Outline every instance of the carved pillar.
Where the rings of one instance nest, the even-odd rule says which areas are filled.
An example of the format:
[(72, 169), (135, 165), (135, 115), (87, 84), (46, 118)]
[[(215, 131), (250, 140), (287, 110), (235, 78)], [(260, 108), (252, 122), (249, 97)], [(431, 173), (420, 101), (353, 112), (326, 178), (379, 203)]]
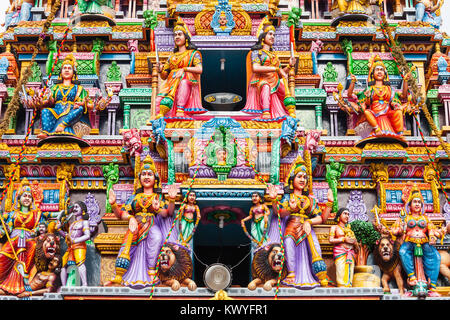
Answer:
[(385, 185), (383, 185), (389, 181), (389, 175), (387, 167), (388, 166), (383, 163), (371, 163), (370, 166), (370, 170), (372, 173), (372, 179), (377, 185), (379, 200), (378, 204), (382, 213), (386, 213), (386, 192)]
[[(446, 133), (450, 131), (450, 85), (446, 84), (439, 86), (438, 92), (438, 96), (439, 100), (443, 105), (444, 111), (444, 124), (442, 127), (442, 131)], [(437, 126), (439, 127), (438, 123)]]
[(156, 97), (158, 93), (158, 81), (159, 81), (158, 77), (158, 72), (156, 67), (156, 63), (153, 64), (152, 73), (152, 89), (151, 108), (151, 119), (153, 119), (155, 118), (157, 113), (159, 113), (159, 110), (156, 110)]
[(114, 95), (110, 103), (107, 108), (108, 112), (108, 125), (107, 129), (108, 135), (116, 135), (117, 126), (116, 125), (116, 119), (117, 111), (120, 105), (120, 102), (118, 96)]
[[(69, 5), (68, 0), (61, 0), (60, 9), (59, 19), (60, 18), (68, 18), (68, 9)], [(72, 9), (75, 10), (75, 8)]]
[(130, 127), (130, 104), (125, 104), (124, 107), (124, 118), (123, 129), (129, 129)]
[(442, 165), (440, 163), (435, 165), (438, 172), (434, 169), (432, 165), (430, 164), (424, 167), (424, 180), (425, 182), (430, 183), (433, 197), (433, 212), (436, 213), (440, 213), (441, 211), (440, 207), (439, 194), (438, 184), (437, 179), (438, 179), (437, 174), (441, 174), (440, 173), (442, 169)]
[(289, 70), (288, 78), (289, 85), (289, 89), (292, 97), (295, 97), (295, 72), (294, 68), (293, 68)]
[(339, 107), (333, 96), (328, 96), (326, 100), (326, 102), (327, 108), (330, 113), (330, 135), (333, 136), (338, 136), (338, 121), (337, 117), (338, 115)]
[(320, 104), (318, 105), (316, 105), (315, 108), (316, 126), (317, 131), (318, 130), (322, 130), (323, 129), (322, 122), (322, 105)]

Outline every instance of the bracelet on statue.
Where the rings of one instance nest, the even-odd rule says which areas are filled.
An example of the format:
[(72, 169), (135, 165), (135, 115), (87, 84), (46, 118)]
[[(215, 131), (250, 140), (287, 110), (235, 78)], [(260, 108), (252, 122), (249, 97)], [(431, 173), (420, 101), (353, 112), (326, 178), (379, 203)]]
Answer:
[(111, 207), (114, 211), (117, 207), (118, 209), (118, 206), (116, 202), (115, 201), (112, 205), (111, 203)]
[(168, 201), (169, 199), (169, 202), (174, 203), (176, 201), (176, 197), (174, 198), (169, 197)]
[(332, 208), (333, 204), (333, 202), (329, 201), (327, 201), (325, 205), (330, 208)]

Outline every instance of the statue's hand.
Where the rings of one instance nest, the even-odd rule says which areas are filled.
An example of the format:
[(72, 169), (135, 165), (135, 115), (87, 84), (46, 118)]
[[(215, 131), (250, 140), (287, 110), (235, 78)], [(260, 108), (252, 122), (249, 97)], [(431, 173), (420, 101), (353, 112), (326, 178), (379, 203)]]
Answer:
[(268, 193), (271, 199), (275, 200), (277, 198), (278, 194), (277, 189), (273, 184), (269, 184), (267, 188)]
[(160, 202), (159, 197), (155, 197), (152, 202), (152, 208), (156, 211), (158, 211), (160, 208)]
[(327, 196), (327, 200), (330, 202), (334, 202), (334, 198), (333, 193), (331, 189), (328, 189)]
[(168, 186), (168, 195), (170, 199), (175, 199), (179, 191), (179, 188), (175, 185), (172, 185)]
[(305, 235), (309, 235), (311, 231), (311, 226), (310, 222), (306, 221), (303, 224), (303, 231), (307, 234)]
[(292, 67), (294, 67), (296, 63), (296, 58), (294, 57), (290, 57), (289, 61), (289, 65)]
[(129, 228), (130, 232), (135, 233), (136, 233), (138, 227), (138, 223), (135, 217), (133, 216), (132, 216), (129, 221)]
[(112, 205), (116, 203), (116, 197), (115, 192), (111, 189), (109, 193), (108, 202), (109, 200), (110, 205)]

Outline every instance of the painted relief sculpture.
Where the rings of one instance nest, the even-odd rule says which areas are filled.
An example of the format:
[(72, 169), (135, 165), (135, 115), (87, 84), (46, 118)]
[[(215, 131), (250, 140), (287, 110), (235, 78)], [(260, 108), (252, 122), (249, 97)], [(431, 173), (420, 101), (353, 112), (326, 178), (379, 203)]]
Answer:
[(444, 0), (418, 0), (415, 5), (416, 13), (415, 17), (416, 21), (428, 22), (434, 27), (439, 29), (442, 23), (442, 17), (441, 19), (440, 8), (442, 7)]
[(31, 18), (31, 10), (35, 3), (35, 0), (9, 0), (10, 4), (9, 8), (6, 12), (4, 25), (6, 30), (10, 25), (17, 25), (21, 21), (29, 21)]
[(262, 285), (264, 290), (269, 291), (276, 285), (280, 270), (283, 268), (281, 272), (281, 280), (285, 279), (287, 272), (286, 263), (282, 264), (282, 258), (281, 245), (278, 243), (275, 243), (258, 248), (253, 258), (251, 267), (253, 280), (248, 285), (248, 290), (255, 290), (257, 287)]
[(330, 161), (330, 163), (326, 165), (326, 175), (325, 177), (333, 193), (334, 203), (333, 202), (332, 212), (337, 212), (338, 210), (337, 190), (339, 179), (343, 172), (345, 167), (342, 163), (337, 162), (333, 161)]
[[(292, 286), (303, 289), (310, 289), (320, 286), (327, 286), (328, 282), (327, 275), (327, 269), (321, 255), (321, 249), (316, 235), (313, 226), (322, 223), (327, 220), (330, 213), (333, 202), (333, 198), (331, 190), (328, 191), (326, 208), (322, 212), (315, 197), (308, 191), (308, 179), (307, 168), (304, 163), (303, 159), (299, 156), (293, 166), (290, 173), (287, 185), (287, 195), (283, 200), (281, 210), (274, 203), (273, 208), (274, 215), (279, 212), (280, 216), (287, 218), (283, 239), (285, 248), (285, 252), (288, 274), (283, 283)], [(277, 198), (277, 192), (273, 185), (269, 189), (269, 193), (272, 199)]]
[(355, 250), (357, 250), (357, 242), (353, 232), (348, 224), (349, 216), (349, 210), (346, 208), (342, 208), (338, 210), (334, 219), (337, 223), (337, 225), (333, 225), (330, 229), (329, 238), (330, 243), (334, 245), (333, 252), (333, 256), (336, 268), (336, 281), (338, 287), (351, 287), (352, 283), (355, 264)]
[(16, 295), (25, 291), (24, 276), (27, 277), (34, 265), (34, 259), (36, 248), (36, 243), (32, 236), (37, 232), (41, 216), (41, 211), (36, 206), (34, 201), (30, 184), (25, 177), (21, 182), (20, 186), (16, 193), (15, 200), (13, 206), (13, 211), (3, 214), (3, 218), (9, 231), (2, 228), (1, 233), (2, 237), (7, 231), (10, 239), (7, 241), (0, 250), (0, 294), (12, 294)]
[(415, 185), (410, 191), (405, 205), (404, 212), (402, 208), (401, 216), (392, 228), (392, 233), (397, 236), (403, 236), (404, 240), (400, 248), (399, 252), (402, 265), (408, 277), (407, 282), (412, 289), (412, 291), (407, 292), (406, 295), (421, 296), (437, 296), (441, 295), (436, 291), (437, 281), (440, 268), (440, 255), (433, 245), (442, 235), (441, 230), (437, 229), (435, 226), (425, 214), (424, 200), (419, 188)]
[(29, 106), (35, 108), (42, 109), (41, 114), (42, 131), (36, 136), (40, 139), (44, 139), (51, 135), (63, 135), (76, 136), (80, 137), (90, 133), (90, 128), (89, 112), (95, 109), (104, 109), (112, 98), (101, 99), (94, 105), (93, 101), (89, 98), (88, 93), (81, 85), (77, 84), (77, 63), (75, 57), (70, 54), (62, 62), (60, 74), (58, 80), (60, 83), (54, 85), (42, 95), (37, 92), (30, 97), (27, 97), (25, 103)]
[(218, 5), (215, 6), (215, 12), (212, 17), (211, 26), (216, 34), (217, 35), (229, 35), (236, 24), (233, 18), (233, 14), (231, 10), (231, 5), (229, 5), (227, 0), (220, 0)]
[(189, 30), (185, 23), (179, 18), (174, 29), (174, 36), (175, 48), (172, 54), (164, 65), (158, 64), (157, 67), (161, 77), (166, 82), (160, 87), (156, 102), (156, 110), (159, 111), (157, 118), (166, 116), (175, 117), (188, 117), (192, 114), (205, 113), (207, 110), (202, 107), (201, 95), (200, 76), (203, 72), (202, 61), (202, 57), (196, 46), (191, 41), (191, 35)]
[(289, 88), (287, 76), (290, 69), (294, 67), (296, 61), (295, 57), (291, 57), (287, 67), (282, 68), (279, 58), (273, 51), (273, 46), (275, 39), (275, 28), (266, 16), (261, 23), (257, 31), (258, 42), (252, 47), (247, 57), (247, 79), (248, 84), (246, 105), (242, 111), (253, 115), (260, 116), (264, 119), (277, 119), (275, 118), (290, 116), (295, 118), (295, 99), (291, 95)]
[(179, 226), (179, 238), (181, 245), (186, 246), (189, 244), (194, 234), (199, 222), (201, 218), (200, 210), (197, 204), (196, 199), (196, 194), (194, 191), (190, 191), (187, 197), (187, 202), (182, 205), (179, 210), (180, 219)]
[(161, 199), (160, 182), (153, 159), (148, 155), (143, 162), (138, 177), (140, 186), (135, 192), (127, 201), (125, 205), (121, 208), (116, 204), (116, 196), (113, 190), (110, 191), (108, 200), (116, 217), (120, 219), (129, 221), (129, 227), (126, 233), (115, 265), (116, 271), (115, 278), (105, 285), (123, 285), (136, 288), (148, 286), (159, 281), (155, 271), (156, 263), (161, 247), (164, 236), (161, 231), (155, 220), (159, 216), (164, 218), (172, 215), (175, 207), (174, 201), (178, 191), (176, 187), (173, 186), (169, 188), (169, 204), (165, 205)]
[[(67, 231), (59, 230), (60, 235), (66, 239), (67, 249), (62, 259), (61, 280), (63, 286), (66, 286), (67, 282), (67, 272), (69, 266), (75, 264), (78, 270), (81, 281), (81, 286), (87, 286), (87, 272), (85, 264), (87, 247), (85, 242), (90, 239), (91, 235), (86, 204), (81, 201), (76, 201), (71, 210), (74, 220), (70, 225)], [(61, 228), (61, 222), (57, 226), (58, 230)]]
[(348, 89), (348, 101), (341, 100), (343, 98), (338, 99), (340, 107), (349, 114), (354, 113), (359, 114), (359, 120), (357, 125), (367, 122), (372, 130), (370, 134), (365, 138), (382, 137), (388, 137), (403, 141), (404, 121), (404, 111), (407, 111), (407, 106), (401, 103), (401, 98), (406, 99), (408, 92), (408, 85), (406, 79), (410, 77), (410, 72), (405, 76), (401, 96), (390, 86), (388, 74), (385, 66), (379, 56), (373, 56), (369, 62), (368, 87), (364, 90), (354, 96), (354, 90), (357, 77), (351, 74), (351, 82)]
[[(264, 241), (267, 240), (266, 237), (268, 226), (270, 211), (268, 207), (264, 203), (264, 199), (262, 195), (255, 191), (252, 195), (252, 206), (248, 216), (241, 220), (241, 225), (244, 231), (257, 246), (263, 245)], [(245, 221), (252, 220), (250, 233), (249, 235), (245, 224)]]

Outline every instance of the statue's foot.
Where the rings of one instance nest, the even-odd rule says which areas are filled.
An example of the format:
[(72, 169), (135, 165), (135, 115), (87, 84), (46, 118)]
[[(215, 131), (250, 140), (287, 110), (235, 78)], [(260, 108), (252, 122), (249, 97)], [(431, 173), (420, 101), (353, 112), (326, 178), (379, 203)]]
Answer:
[(411, 277), (409, 278), (408, 278), (407, 282), (409, 286), (414, 287), (416, 286), (418, 282), (416, 278), (417, 277)]
[(290, 285), (291, 285), (295, 283), (295, 274), (293, 273), (289, 273), (285, 279), (283, 281), (285, 284)]
[(321, 280), (320, 281), (320, 285), (323, 287), (327, 287), (328, 285), (328, 279), (326, 278)]
[(65, 126), (61, 124), (57, 126), (54, 132), (56, 133), (60, 133), (64, 132)]
[(438, 292), (433, 290), (429, 290), (428, 293), (428, 297), (439, 297), (441, 296)]
[(115, 278), (114, 278), (109, 281), (105, 282), (104, 286), (120, 286), (122, 282), (122, 277), (116, 275)]
[(49, 136), (45, 133), (39, 133), (37, 136), (37, 138), (42, 140), (43, 139), (47, 138)]

